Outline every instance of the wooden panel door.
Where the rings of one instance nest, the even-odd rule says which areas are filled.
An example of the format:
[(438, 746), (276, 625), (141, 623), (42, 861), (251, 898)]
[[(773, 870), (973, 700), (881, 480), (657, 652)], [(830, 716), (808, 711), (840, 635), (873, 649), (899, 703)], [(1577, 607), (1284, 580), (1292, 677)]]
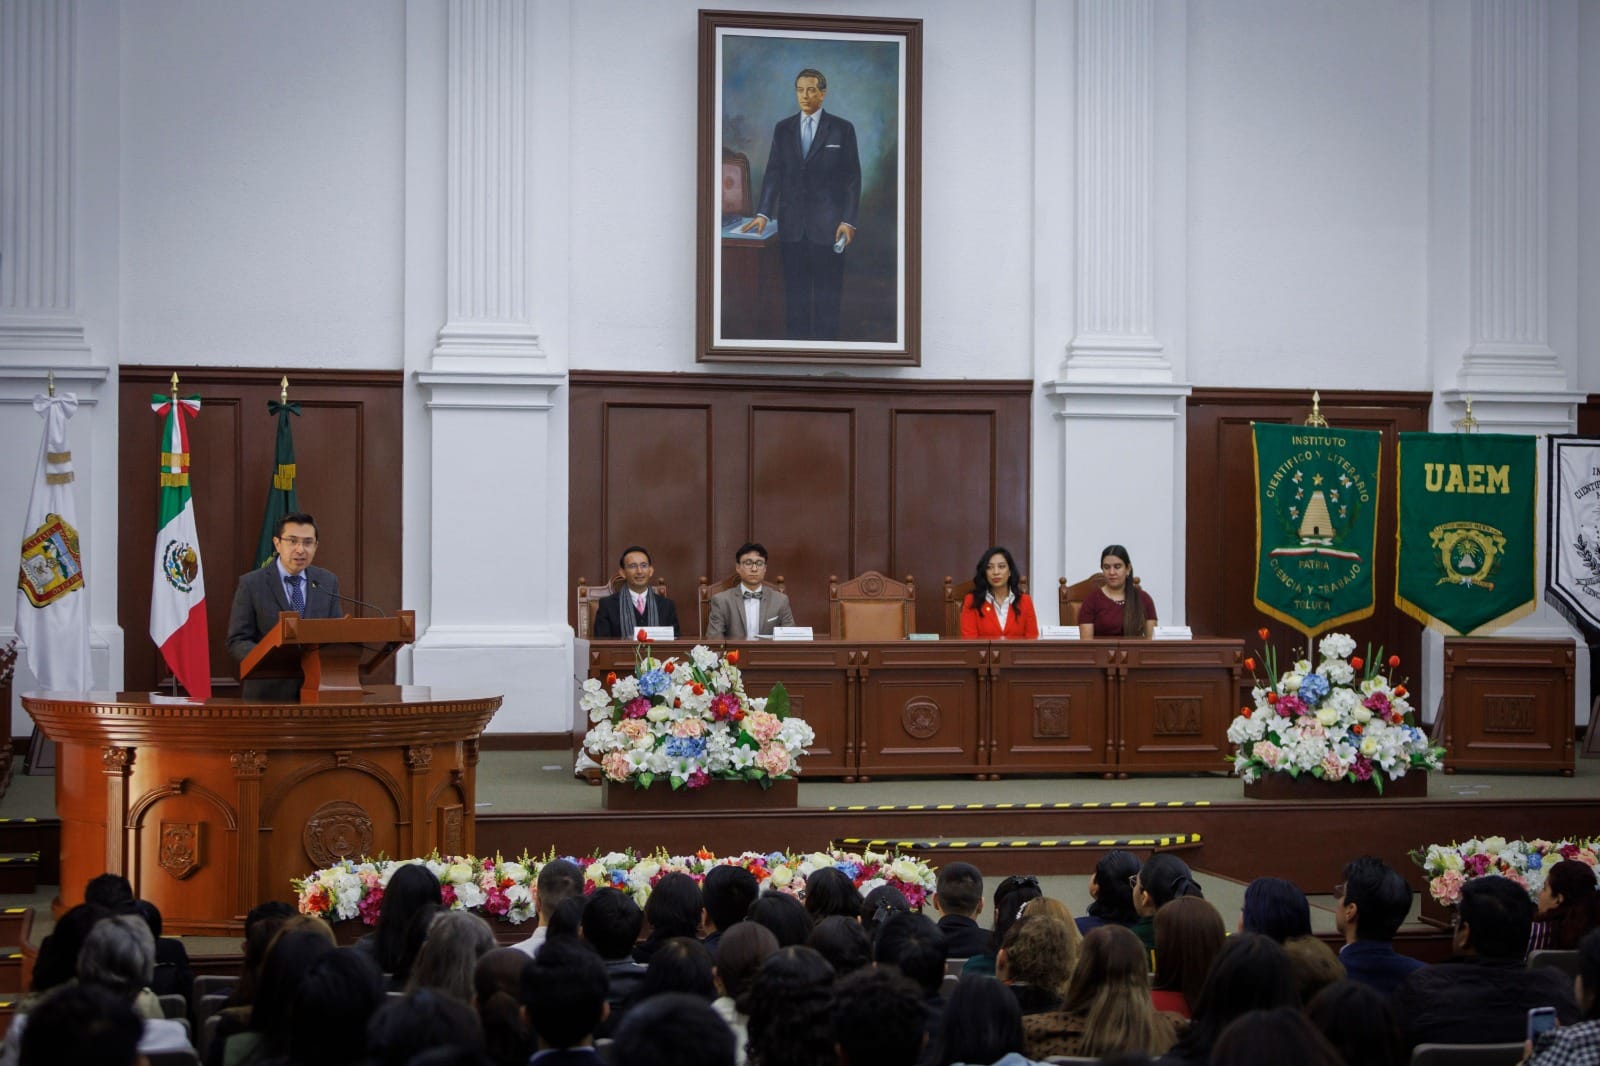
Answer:
[[(1301, 424), (1309, 410), (1309, 397), (1305, 391), (1197, 389), (1190, 397), (1187, 415), (1188, 463), (1187, 526), (1187, 616), (1196, 635), (1237, 638), (1253, 649), (1260, 647), (1257, 628), (1268, 627), (1272, 642), (1284, 653), (1304, 644), (1303, 636), (1254, 609), (1255, 497), (1251, 421)], [(1395, 490), (1397, 433), (1427, 429), (1429, 393), (1323, 392), (1321, 410), (1334, 427), (1377, 430), (1383, 434), (1374, 567), (1375, 613), (1371, 618), (1341, 628), (1363, 648), (1368, 643), (1400, 655), (1409, 688), (1419, 693), (1418, 706), (1432, 708), (1421, 699), (1437, 700), (1438, 694), (1421, 693), (1421, 625), (1394, 606), (1396, 531)]]

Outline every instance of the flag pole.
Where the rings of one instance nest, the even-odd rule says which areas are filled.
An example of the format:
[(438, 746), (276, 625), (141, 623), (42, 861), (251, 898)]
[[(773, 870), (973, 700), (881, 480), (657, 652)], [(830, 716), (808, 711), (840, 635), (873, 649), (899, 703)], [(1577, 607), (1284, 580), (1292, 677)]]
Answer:
[[(179, 401), (178, 392), (179, 378), (175, 369), (171, 377), (171, 402), (173, 406), (173, 413), (172, 417), (177, 418), (176, 408)], [(171, 669), (169, 663), (169, 672), (172, 676), (171, 687), (171, 694), (173, 698), (177, 698), (179, 681), (175, 669)]]

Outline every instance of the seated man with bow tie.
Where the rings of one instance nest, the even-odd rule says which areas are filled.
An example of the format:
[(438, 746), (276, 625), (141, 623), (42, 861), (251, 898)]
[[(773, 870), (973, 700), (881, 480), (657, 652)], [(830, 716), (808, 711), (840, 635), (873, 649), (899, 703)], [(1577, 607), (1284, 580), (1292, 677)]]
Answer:
[(651, 589), (650, 582), (653, 576), (653, 562), (647, 549), (635, 544), (625, 549), (619, 560), (619, 567), (625, 575), (625, 587), (600, 601), (594, 621), (593, 634), (596, 639), (632, 639), (642, 627), (670, 626), (676, 636), (679, 627), (674, 602)]
[[(279, 519), (273, 541), (276, 556), (267, 564), (243, 575), (239, 580), (231, 610), (227, 641), (229, 652), (237, 662), (246, 658), (260, 640), (277, 624), (281, 612), (294, 611), (307, 618), (334, 618), (342, 616), (338, 579), (331, 571), (310, 565), (318, 547), (316, 522), (310, 514), (292, 512)], [(300, 688), (299, 680), (287, 685), (280, 679), (257, 680), (254, 675), (242, 683), (245, 699), (291, 698)]]
[(791, 626), (795, 624), (789, 601), (784, 594), (764, 585), (767, 568), (767, 552), (763, 545), (753, 542), (742, 545), (736, 554), (737, 571), (741, 584), (710, 598), (710, 619), (705, 636), (709, 639), (742, 640), (771, 635), (775, 626)]

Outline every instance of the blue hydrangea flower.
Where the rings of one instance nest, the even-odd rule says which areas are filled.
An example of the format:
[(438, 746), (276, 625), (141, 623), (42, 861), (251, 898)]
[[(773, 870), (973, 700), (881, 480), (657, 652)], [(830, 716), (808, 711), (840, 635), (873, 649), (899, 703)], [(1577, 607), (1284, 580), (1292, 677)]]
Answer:
[(1537, 870), (1542, 868), (1543, 856), (1536, 853), (1530, 853), (1527, 857), (1527, 868), (1530, 870)]
[(698, 758), (706, 752), (706, 741), (704, 737), (672, 737), (667, 740), (664, 750), (669, 757), (678, 758)]
[(842, 861), (834, 864), (836, 868), (843, 872), (853, 880), (861, 874), (862, 870), (861, 864), (851, 861)]
[(1312, 673), (1304, 676), (1298, 691), (1300, 699), (1309, 706), (1315, 705), (1329, 693), (1330, 685), (1326, 677), (1317, 673)]
[(638, 677), (638, 684), (640, 692), (646, 696), (653, 697), (663, 694), (668, 688), (670, 684), (670, 677), (662, 670), (658, 668), (649, 671)]

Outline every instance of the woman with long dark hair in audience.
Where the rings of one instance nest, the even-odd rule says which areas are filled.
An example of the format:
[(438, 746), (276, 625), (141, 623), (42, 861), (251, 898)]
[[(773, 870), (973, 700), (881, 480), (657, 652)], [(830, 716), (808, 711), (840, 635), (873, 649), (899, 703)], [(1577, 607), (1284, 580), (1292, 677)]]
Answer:
[(1015, 998), (999, 980), (982, 975), (971, 974), (962, 976), (946, 1002), (938, 1038), (921, 1061), (926, 1066), (954, 1066), (958, 1064), (990, 1064), (999, 1062), (1005, 1055), (1022, 1052), (1024, 1044), (1021, 1013)]
[(1014, 874), (1002, 880), (996, 887), (992, 896), (993, 910), (990, 950), (986, 954), (970, 956), (960, 972), (993, 976), (999, 950), (1010, 927), (1019, 919), (1026, 904), (1043, 895), (1037, 877)]
[(1011, 990), (1022, 1014), (1034, 1014), (1059, 1009), (1080, 950), (1081, 938), (1075, 935), (1075, 928), (1048, 914), (1033, 914), (1031, 904), (1027, 913), (1010, 927), (996, 959), (996, 976)]
[(288, 1055), (292, 1010), (300, 984), (316, 962), (337, 950), (331, 929), (320, 919), (303, 916), (285, 923), (269, 947), (262, 966), (248, 1030), (229, 1037), (224, 1046), (222, 1062), (229, 1066), (264, 1062)]
[(1553, 949), (1570, 950), (1575, 948), (1587, 932), (1600, 926), (1600, 900), (1594, 868), (1576, 860), (1562, 860), (1550, 866), (1538, 897), (1538, 912), (1528, 950)]
[(1139, 872), (1141, 864), (1135, 855), (1120, 849), (1113, 849), (1105, 854), (1097, 863), (1090, 880), (1090, 895), (1092, 899), (1086, 914), (1075, 919), (1078, 928), (1083, 934), (1101, 925), (1113, 924), (1131, 927), (1138, 921), (1139, 915), (1134, 905), (1131, 879)]
[(403, 987), (414, 952), (408, 954), (410, 946), (408, 939), (413, 919), (417, 912), (427, 906), (442, 907), (442, 893), (439, 878), (421, 863), (407, 863), (392, 872), (379, 906), (379, 915), (373, 932), (362, 937), (356, 944), (357, 949), (371, 952), (383, 973), (389, 977), (393, 988)]
[(300, 978), (288, 1020), (288, 1054), (284, 1066), (320, 1066), (324, 1063), (356, 1063), (366, 1054), (368, 1022), (385, 1001), (386, 991), (382, 973), (369, 955), (349, 949), (337, 949), (318, 958)]
[(850, 877), (835, 867), (827, 867), (814, 872), (806, 879), (803, 896), (805, 909), (814, 923), (831, 916), (840, 915), (854, 918), (859, 916), (863, 903), (862, 896)]
[(978, 561), (973, 578), (973, 591), (965, 597), (960, 614), (960, 630), (962, 639), (1038, 639), (1038, 625), (1031, 597), (1021, 591), (1021, 576), (1012, 553), (1005, 547), (995, 546), (988, 549)]
[(1147, 859), (1131, 882), (1133, 900), (1140, 919), (1130, 928), (1152, 954), (1155, 950), (1154, 917), (1160, 907), (1174, 899), (1191, 896), (1203, 898), (1203, 893), (1186, 863), (1171, 853), (1158, 853)]
[(656, 882), (644, 906), (644, 916), (647, 932), (645, 938), (633, 950), (633, 961), (647, 965), (663, 944), (677, 937), (699, 937), (703, 903), (700, 887), (688, 874), (673, 872), (665, 875)]
[(1187, 1019), (1191, 1017), (1212, 964), (1224, 945), (1227, 935), (1223, 919), (1215, 907), (1202, 898), (1192, 896), (1175, 899), (1159, 909), (1154, 918), (1155, 955), (1156, 965), (1151, 994), (1153, 1004), (1159, 1010), (1168, 1011)]
[(268, 949), (285, 924), (298, 916), (289, 904), (279, 901), (270, 901), (253, 907), (245, 918), (245, 931), (240, 979), (223, 1008), (215, 1012), (217, 1023), (208, 1047), (197, 1047), (206, 1066), (223, 1066), (224, 1046), (229, 1038), (248, 1029), (261, 971)]
[(755, 976), (742, 1006), (748, 1018), (748, 1060), (751, 1066), (810, 1066), (836, 1060), (831, 1020), (834, 972), (820, 954), (802, 945), (782, 948), (764, 960)]
[(1224, 1029), (1237, 1018), (1252, 1010), (1268, 1010), (1279, 1007), (1299, 1008), (1299, 1001), (1288, 957), (1282, 947), (1268, 937), (1257, 934), (1242, 933), (1228, 939), (1212, 966), (1194, 1009), (1190, 1026), (1163, 1060), (1169, 1066), (1200, 1066), (1208, 1062), (1213, 1048)]
[(1060, 1010), (1023, 1018), (1028, 1058), (1042, 1059), (1052, 1055), (1095, 1057), (1127, 1052), (1161, 1054), (1172, 1044), (1175, 1030), (1171, 1019), (1154, 1008), (1150, 998), (1147, 954), (1136, 936), (1122, 926), (1105, 926), (1091, 931), (1084, 939)]
[(524, 1066), (535, 1050), (535, 1038), (521, 1010), (521, 977), (524, 967), (529, 964), (529, 956), (515, 948), (495, 948), (480, 958), (474, 972), (474, 1005), (483, 1029), (486, 1053), (493, 1066)]
[(1266, 935), (1281, 944), (1294, 937), (1311, 935), (1310, 910), (1308, 901), (1303, 891), (1291, 882), (1274, 876), (1253, 879), (1246, 888), (1240, 916), (1240, 931)]
[(1534, 1039), (1532, 1059), (1527, 1060), (1530, 1066), (1594, 1066), (1600, 1062), (1600, 929), (1587, 933), (1578, 944), (1578, 973), (1574, 980), (1574, 997), (1582, 1014), (1582, 1020), (1575, 1024), (1554, 1029)]
[(749, 995), (755, 976), (766, 959), (779, 951), (779, 945), (771, 930), (754, 922), (742, 921), (728, 927), (718, 941), (715, 955), (713, 977), (720, 995), (711, 1004), (735, 1034), (736, 1064), (743, 1066), (747, 1056)]
[(1125, 639), (1143, 639), (1151, 636), (1156, 625), (1157, 615), (1153, 599), (1136, 584), (1128, 551), (1123, 545), (1113, 544), (1102, 550), (1101, 567), (1104, 584), (1087, 595), (1080, 607), (1079, 618), (1080, 635), (1086, 639), (1097, 637), (1117, 637)]
[(1328, 1039), (1346, 1063), (1364, 1066), (1404, 1066), (1410, 1059), (1388, 998), (1371, 986), (1354, 980), (1340, 980), (1326, 987), (1313, 998), (1306, 1007), (1307, 1018)]

